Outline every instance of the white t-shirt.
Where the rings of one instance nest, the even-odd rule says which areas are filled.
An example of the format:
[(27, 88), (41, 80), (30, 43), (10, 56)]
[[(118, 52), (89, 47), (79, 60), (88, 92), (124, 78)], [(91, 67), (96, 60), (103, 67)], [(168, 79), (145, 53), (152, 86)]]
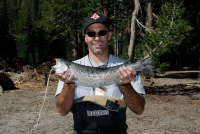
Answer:
[[(114, 85), (111, 85), (103, 87), (87, 87), (79, 85), (76, 85), (75, 90), (75, 94), (74, 99), (75, 99), (79, 98), (83, 96), (96, 95), (102, 95), (119, 98), (123, 98), (123, 95), (120, 90), (117, 84), (112, 84)], [(108, 67), (110, 67), (122, 64), (126, 61), (115, 56), (111, 55), (110, 55), (108, 60), (101, 64), (96, 64), (98, 63), (92, 62), (89, 58), (87, 54), (86, 56), (78, 60), (74, 61), (76, 63), (87, 66), (91, 66), (96, 67), (105, 65)], [(141, 94), (146, 94), (140, 78), (140, 75), (137, 75), (135, 79), (131, 83), (135, 91)], [(58, 95), (62, 90), (64, 83), (65, 82), (59, 81), (58, 83), (57, 90), (55, 95)]]

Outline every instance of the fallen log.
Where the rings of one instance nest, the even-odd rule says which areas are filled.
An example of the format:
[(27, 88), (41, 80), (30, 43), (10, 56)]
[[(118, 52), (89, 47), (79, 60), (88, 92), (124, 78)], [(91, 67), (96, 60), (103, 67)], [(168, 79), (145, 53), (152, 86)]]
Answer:
[(163, 73), (155, 73), (155, 76), (153, 77), (160, 78), (199, 78), (200, 71), (196, 70), (191, 70), (187, 71), (170, 71)]
[(190, 84), (186, 84), (186, 88), (200, 88), (200, 84), (196, 83), (188, 83)]

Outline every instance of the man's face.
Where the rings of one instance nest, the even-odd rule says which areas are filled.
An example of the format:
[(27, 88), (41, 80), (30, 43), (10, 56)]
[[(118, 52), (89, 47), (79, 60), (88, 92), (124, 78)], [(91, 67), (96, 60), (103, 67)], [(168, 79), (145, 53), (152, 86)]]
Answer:
[[(108, 51), (108, 42), (111, 38), (112, 34), (104, 24), (99, 23), (95, 23), (91, 25), (86, 29), (85, 40), (85, 41), (88, 45), (89, 51), (93, 53), (95, 55), (100, 55), (107, 51)], [(94, 37), (89, 37), (92, 36)]]

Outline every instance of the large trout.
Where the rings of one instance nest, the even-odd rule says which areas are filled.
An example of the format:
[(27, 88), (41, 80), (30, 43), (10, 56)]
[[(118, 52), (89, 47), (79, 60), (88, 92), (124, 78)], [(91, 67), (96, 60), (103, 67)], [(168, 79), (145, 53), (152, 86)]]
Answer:
[(152, 58), (148, 57), (133, 63), (126, 62), (123, 64), (112, 67), (93, 67), (81, 65), (73, 62), (67, 62), (66, 60), (59, 58), (56, 59), (56, 65), (55, 65), (51, 68), (57, 73), (62, 73), (68, 69), (69, 68), (70, 68), (70, 72), (74, 74), (74, 80), (73, 80), (76, 84), (89, 87), (99, 87), (106, 86), (114, 84), (117, 84), (119, 78), (117, 75), (117, 71), (120, 67), (125, 66), (129, 67), (130, 66), (134, 68), (136, 72), (141, 72), (145, 74), (151, 75), (152, 74), (151, 63), (151, 59)]

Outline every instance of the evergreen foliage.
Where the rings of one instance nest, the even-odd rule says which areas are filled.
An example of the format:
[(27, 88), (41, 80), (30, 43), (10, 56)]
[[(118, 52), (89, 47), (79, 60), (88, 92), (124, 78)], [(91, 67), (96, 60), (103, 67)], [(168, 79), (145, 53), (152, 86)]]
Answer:
[[(0, 38), (1, 42), (0, 47), (0, 57), (11, 59), (17, 57), (17, 48), (26, 43), (26, 48), (25, 57), (31, 66), (37, 66), (43, 62), (49, 61), (53, 58), (58, 57), (64, 58), (68, 60), (73, 60), (81, 57), (87, 53), (87, 46), (84, 42), (83, 29), (83, 18), (92, 12), (103, 12), (106, 7), (109, 16), (113, 22), (112, 28), (113, 32), (113, 38), (109, 45), (111, 53), (122, 58), (127, 59), (127, 54), (130, 37), (130, 25), (131, 15), (134, 9), (134, 2), (131, 0), (86, 0), (81, 1), (73, 0), (21, 0), (2, 0), (0, 3)], [(153, 21), (154, 27), (152, 32), (150, 33), (145, 32), (144, 27), (138, 24), (137, 31), (137, 36), (135, 54), (136, 59), (141, 58), (145, 55), (143, 51), (151, 52), (153, 57), (155, 70), (178, 69), (185, 66), (193, 66), (193, 68), (198, 69), (198, 65), (200, 61), (199, 36), (200, 31), (199, 14), (200, 1), (180, 0), (159, 0), (161, 1), (153, 0), (152, 1), (154, 17)], [(146, 6), (147, 0), (140, 1), (141, 8), (137, 20), (144, 25), (146, 20)], [(193, 63), (191, 59), (196, 60)]]
[(167, 68), (176, 68), (176, 70), (179, 66), (177, 62), (177, 57), (179, 57), (181, 53), (185, 48), (186, 42), (192, 28), (187, 20), (183, 19), (183, 16), (185, 12), (185, 8), (183, 6), (183, 2), (181, 1), (175, 1), (171, 0), (173, 1), (166, 2), (162, 5), (161, 9), (160, 14), (158, 14), (156, 19), (154, 31), (150, 33), (146, 33), (144, 36), (144, 40), (145, 39), (143, 43), (148, 45), (150, 48), (151, 53), (153, 57), (154, 65), (154, 67), (160, 71), (164, 71)]

